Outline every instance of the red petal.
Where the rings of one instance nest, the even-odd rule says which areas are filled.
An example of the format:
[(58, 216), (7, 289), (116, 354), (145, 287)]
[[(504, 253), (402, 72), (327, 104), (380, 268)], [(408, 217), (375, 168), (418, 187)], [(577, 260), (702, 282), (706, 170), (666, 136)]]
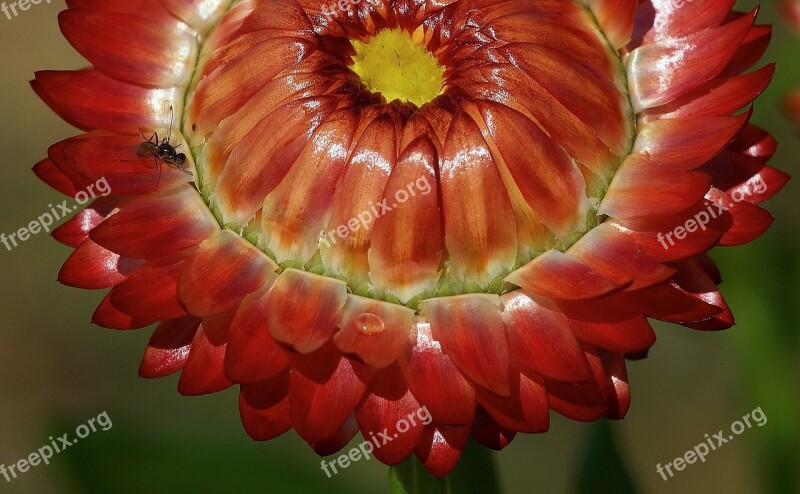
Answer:
[(725, 208), (725, 213), (733, 219), (733, 223), (729, 229), (725, 231), (719, 243), (723, 246), (733, 246), (742, 245), (750, 242), (762, 235), (770, 227), (774, 220), (770, 213), (759, 207), (744, 201), (738, 202), (730, 195), (713, 187), (706, 197), (717, 205), (714, 209)]
[(430, 325), (419, 320), (413, 345), (402, 363), (405, 379), (417, 400), (429, 409), (435, 420), (439, 423), (452, 425), (472, 423), (476, 406), (474, 388), (467, 382), (448, 356), (443, 353), (439, 342), (432, 338)]
[(225, 0), (159, 0), (165, 9), (184, 21), (191, 26), (201, 35), (205, 34), (214, 24), (216, 24), (230, 6), (230, 3)]
[(603, 370), (601, 361), (593, 348), (586, 351), (586, 356), (593, 374), (593, 377), (581, 383), (565, 383), (548, 380), (546, 385), (549, 396), (549, 402), (552, 409), (563, 416), (577, 421), (586, 422), (597, 420), (605, 413), (606, 407), (604, 389), (606, 377)]
[(571, 320), (571, 329), (575, 336), (583, 341), (614, 352), (625, 353), (634, 353), (643, 351), (651, 347), (656, 342), (656, 336), (646, 318), (637, 316), (627, 320), (610, 322), (596, 322), (575, 320)]
[(347, 159), (347, 151), (351, 146), (352, 137), (356, 127), (357, 117), (354, 109), (332, 115), (315, 132), (286, 176), (264, 201), (261, 224), (265, 247), (274, 253), (277, 263), (296, 260), (306, 263), (311, 259), (319, 248), (321, 239), (326, 242), (321, 232), (325, 228), (333, 206), (334, 192)]
[(503, 308), (502, 315), (508, 336), (508, 341), (512, 360), (522, 369), (530, 374), (540, 374), (556, 380), (576, 382), (588, 379), (590, 375), (586, 359), (569, 327), (569, 320), (559, 311), (539, 303), (520, 289), (500, 297)]
[(450, 269), (457, 280), (470, 279), (483, 288), (493, 281), (498, 275), (510, 271), (514, 264), (517, 251), (516, 224), (508, 220), (513, 217), (513, 209), (495, 164), (476, 124), (465, 113), (458, 113), (453, 119), (448, 135), (441, 166), (441, 186), (444, 215), (449, 220), (445, 224), (445, 243), (450, 256)]
[[(280, 183), (298, 158), (308, 141), (308, 137), (337, 106), (336, 100), (332, 97), (325, 96), (295, 101), (283, 106), (263, 119), (233, 150), (219, 178), (211, 200), (220, 207), (221, 213), (226, 223), (247, 224), (263, 205), (265, 197)], [(262, 59), (271, 60), (274, 55)], [(234, 86), (240, 88), (240, 80)], [(226, 99), (231, 96), (226, 92)], [(260, 68), (254, 72), (262, 72)]]
[(149, 326), (155, 322), (154, 320), (147, 320), (131, 316), (119, 310), (112, 305), (110, 301), (110, 297), (106, 296), (100, 303), (93, 315), (92, 319), (92, 323), (110, 329), (124, 330), (139, 329)]
[(110, 293), (111, 301), (116, 307), (125, 312), (143, 318), (158, 320), (175, 319), (187, 315), (178, 297), (177, 288), (178, 279), (191, 252), (184, 252), (171, 257), (145, 263), (123, 282), (115, 287)]
[[(117, 79), (147, 86), (184, 86), (189, 82), (197, 55), (197, 40), (193, 35), (182, 28), (180, 21), (172, 17), (160, 15), (142, 17), (129, 14), (69, 10), (60, 13), (59, 22), (61, 30), (65, 37), (89, 62), (108, 75)], [(124, 51), (125, 57), (119, 56)]]
[(594, 271), (575, 257), (553, 249), (542, 254), (507, 276), (505, 280), (532, 292), (547, 297), (566, 300), (577, 300), (596, 297), (611, 292), (621, 286)]
[(568, 250), (568, 254), (576, 257), (594, 271), (620, 285), (631, 283), (626, 289), (635, 289), (656, 284), (665, 281), (671, 277), (675, 270), (662, 264), (642, 253), (634, 239), (608, 224), (601, 224), (590, 231)]
[(290, 412), (292, 423), (298, 434), (309, 443), (327, 440), (336, 433), (353, 413), (356, 406), (362, 397), (372, 376), (369, 369), (342, 356), (333, 345), (328, 345), (316, 353), (298, 356), (290, 378)]
[[(724, 231), (730, 227), (731, 221), (729, 217), (717, 215), (716, 210), (703, 200), (686, 210), (676, 215), (654, 218), (645, 217), (632, 220), (612, 220), (607, 223), (635, 241), (642, 253), (660, 262), (665, 262), (690, 257), (709, 250), (718, 243)], [(675, 230), (679, 226), (689, 233), (680, 235), (684, 238), (677, 238)], [(694, 229), (691, 233), (686, 227)]]
[(415, 453), (426, 469), (437, 478), (441, 478), (448, 474), (455, 466), (461, 456), (470, 436), (470, 426), (464, 426), (452, 427), (439, 424), (433, 424), (426, 427), (415, 449)]
[(208, 327), (203, 323), (199, 328), (192, 343), (188, 358), (183, 368), (178, 384), (179, 393), (186, 396), (207, 394), (219, 392), (235, 384), (226, 377), (223, 367), (226, 348), (227, 328), (220, 325), (209, 325)]
[(99, 197), (83, 210), (59, 227), (54, 230), (51, 235), (58, 241), (72, 247), (77, 247), (82, 243), (88, 239), (90, 231), (96, 227), (106, 219), (123, 201), (120, 197)]
[(330, 278), (288, 268), (279, 277), (268, 297), (266, 313), (268, 318), (268, 326), (274, 339), (294, 347), (299, 353), (311, 353), (322, 347), (334, 333), (347, 297), (347, 289), (344, 282)]
[(480, 388), (476, 388), (476, 395), (480, 404), (500, 426), (519, 432), (533, 433), (546, 431), (549, 427), (549, 410), (548, 397), (544, 384), (544, 380), (540, 377), (533, 378), (521, 373), (515, 369), (511, 369), (511, 395), (506, 398), (495, 395)]
[(728, 305), (719, 291), (714, 280), (712, 279), (698, 260), (691, 259), (679, 263), (679, 271), (676, 277), (676, 281), (679, 286), (696, 298), (721, 309), (721, 313), (705, 321), (683, 324), (694, 329), (711, 331), (727, 329), (735, 324), (734, 317)]
[(189, 354), (190, 349), (201, 320), (190, 317), (185, 317), (178, 319), (163, 321), (158, 325), (149, 342), (139, 369), (139, 376), (143, 378), (158, 378), (167, 376), (181, 370), (184, 366)]
[(255, 440), (260, 441), (270, 440), (281, 435), (291, 429), (291, 423), (289, 409), (289, 371), (287, 370), (270, 379), (259, 383), (241, 385), (239, 400), (240, 416), (248, 435)]
[(605, 389), (607, 397), (607, 408), (604, 416), (609, 419), (615, 420), (619, 420), (623, 419), (629, 410), (631, 398), (627, 373), (623, 354), (617, 353), (602, 352), (602, 360), (604, 372), (607, 377), (606, 385)]
[(586, 184), (577, 165), (563, 150), (528, 117), (506, 106), (491, 102), (478, 102), (479, 114), (471, 114), (483, 131), (487, 142), (492, 151), (492, 156), (516, 209), (524, 207), (525, 213), (518, 221), (540, 221), (559, 237), (570, 235), (579, 223), (585, 223), (585, 215), (588, 208), (588, 201), (585, 194)]
[(137, 135), (141, 127), (155, 130), (162, 124), (159, 112), (163, 101), (182, 101), (183, 88), (147, 88), (116, 80), (102, 73), (98, 69), (91, 68), (77, 71), (41, 71), (36, 73), (36, 78), (31, 84), (35, 92), (49, 107), (70, 124), (83, 130), (103, 129)]
[(752, 204), (759, 204), (774, 196), (783, 188), (790, 178), (788, 174), (765, 165), (762, 159), (756, 158), (735, 152), (726, 151), (702, 167), (702, 171), (708, 173), (712, 176), (714, 187), (729, 194), (740, 198)]
[(646, 155), (652, 164), (667, 165), (686, 170), (693, 169), (705, 163), (729, 145), (751, 117), (752, 110), (734, 117), (701, 117), (655, 120), (641, 127), (633, 151)]
[[(664, 106), (647, 110), (644, 115), (648, 118), (681, 118), (714, 116), (719, 117), (730, 115), (744, 107), (765, 90), (775, 73), (775, 64), (770, 64), (757, 71), (743, 75), (726, 78), (718, 78), (712, 81)], [(648, 121), (640, 119), (640, 123)]]
[(316, 454), (321, 456), (325, 456), (333, 454), (339, 451), (347, 445), (360, 432), (354, 415), (351, 415), (342, 427), (330, 437), (324, 440), (312, 442), (310, 445)]
[(271, 336), (268, 326), (267, 300), (270, 284), (247, 296), (241, 304), (231, 324), (225, 366), (226, 374), (236, 382), (257, 382), (269, 379), (288, 367), (290, 363), (287, 352), (280, 347)]
[(750, 14), (723, 26), (694, 32), (685, 37), (640, 47), (632, 51), (628, 60), (628, 74), (632, 103), (637, 113), (644, 109), (662, 105), (671, 101), (694, 89), (719, 74), (726, 66), (747, 34), (755, 18), (756, 12)]
[(37, 163), (33, 168), (34, 173), (45, 183), (54, 189), (68, 196), (73, 197), (80, 191), (72, 181), (51, 159), (47, 158)]
[(398, 196), (409, 198), (407, 202), (378, 218), (375, 224), (368, 253), (370, 277), (375, 287), (397, 297), (404, 303), (420, 293), (435, 290), (440, 274), (440, 264), (443, 254), (442, 218), (436, 181), (438, 158), (436, 148), (427, 136), (422, 136), (411, 142), (402, 154), (386, 185), (384, 196), (394, 204), (398, 202)]
[[(397, 128), (399, 124), (396, 114), (386, 111), (370, 122), (356, 141), (356, 145), (350, 154), (347, 165), (336, 187), (332, 212), (326, 228), (327, 232), (337, 232), (336, 238), (329, 234), (330, 240), (319, 244), (323, 263), (330, 272), (345, 275), (354, 287), (369, 281), (370, 267), (368, 257), (369, 244), (373, 233), (369, 226), (352, 229), (348, 225), (357, 223), (351, 219), (365, 218), (364, 212), (368, 212), (372, 218), (376, 218), (384, 211), (378, 209), (391, 172), (397, 162)], [(393, 203), (387, 202), (386, 207), (393, 208)]]
[(366, 393), (366, 398), (356, 411), (356, 418), (364, 439), (376, 441), (381, 445), (373, 451), (374, 456), (387, 465), (395, 465), (403, 461), (413, 452), (415, 445), (422, 435), (425, 425), (430, 424), (432, 418), (427, 408), (422, 408), (406, 385), (399, 366), (394, 365), (376, 372)]
[(473, 436), (479, 443), (488, 448), (499, 451), (508, 446), (516, 435), (516, 431), (507, 429), (499, 425), (482, 407), (478, 407), (476, 418), (471, 431)]
[(89, 233), (91, 239), (103, 246), (126, 257), (145, 259), (153, 259), (177, 253), (198, 244), (220, 229), (195, 189), (187, 186), (169, 191), (136, 198)]
[(708, 190), (711, 182), (709, 177), (706, 173), (682, 170), (670, 166), (653, 164), (643, 155), (631, 154), (621, 166), (599, 208), (598, 213), (622, 219), (630, 219), (648, 216), (664, 216), (677, 213), (686, 209), (701, 199)]
[[(64, 152), (67, 166), (81, 177), (80, 181), (73, 179), (77, 186), (87, 190), (96, 196), (101, 184), (105, 185), (105, 194), (124, 195), (140, 195), (158, 191), (165, 191), (182, 185), (192, 180), (192, 176), (149, 155), (139, 157), (134, 149), (143, 141), (143, 137), (118, 134), (113, 134), (103, 131), (94, 131), (88, 134), (67, 140), (64, 145)], [(109, 166), (109, 155), (118, 158), (110, 161), (114, 166)]]
[(502, 318), (499, 313), (500, 299), (495, 295), (465, 295), (453, 297), (429, 299), (420, 303), (421, 314), (430, 321), (433, 337), (441, 343), (443, 351), (447, 353), (455, 364), (466, 376), (480, 385), (501, 396), (509, 396), (509, 350)]
[(58, 276), (58, 281), (68, 286), (85, 289), (101, 289), (110, 287), (123, 282), (143, 263), (139, 260), (121, 257), (110, 251), (87, 239), (71, 254), (62, 267)]
[(618, 49), (626, 45), (631, 38), (633, 32), (635, 15), (638, 4), (638, 0), (589, 0), (588, 5), (593, 12), (601, 28), (611, 44), (613, 48)]
[(241, 237), (228, 230), (217, 231), (217, 233), (201, 244), (189, 259), (179, 279), (178, 290), (180, 298), (189, 312), (195, 315), (209, 315), (217, 313), (237, 304), (248, 294), (269, 283), (277, 268), (273, 261)]

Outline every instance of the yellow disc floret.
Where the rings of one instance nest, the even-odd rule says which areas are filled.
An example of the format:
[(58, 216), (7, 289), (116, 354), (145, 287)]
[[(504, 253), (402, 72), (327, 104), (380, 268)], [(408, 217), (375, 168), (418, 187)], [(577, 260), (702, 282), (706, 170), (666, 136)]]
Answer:
[(409, 33), (396, 29), (386, 29), (379, 32), (367, 42), (351, 41), (356, 53), (353, 59), (352, 69), (360, 78), (370, 91), (381, 93), (388, 102), (399, 100), (421, 106), (433, 100), (444, 91), (444, 69), (424, 45), (416, 42)]

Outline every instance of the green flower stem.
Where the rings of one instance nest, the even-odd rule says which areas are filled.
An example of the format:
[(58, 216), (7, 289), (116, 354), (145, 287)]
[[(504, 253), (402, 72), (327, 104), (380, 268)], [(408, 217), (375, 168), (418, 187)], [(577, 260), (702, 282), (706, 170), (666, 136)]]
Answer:
[(413, 455), (401, 464), (391, 467), (389, 477), (391, 494), (466, 494), (477, 492), (484, 494), (500, 494), (501, 492), (494, 462), (489, 450), (482, 446), (470, 440), (458, 464), (449, 475), (442, 479), (438, 479), (428, 473), (418, 459)]

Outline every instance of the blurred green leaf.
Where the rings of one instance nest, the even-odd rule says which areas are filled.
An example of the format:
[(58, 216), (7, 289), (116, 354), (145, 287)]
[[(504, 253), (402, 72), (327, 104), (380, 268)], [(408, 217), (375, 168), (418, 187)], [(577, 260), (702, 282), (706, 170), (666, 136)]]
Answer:
[[(227, 441), (205, 437), (164, 437), (149, 431), (132, 432), (128, 425), (116, 424), (109, 430), (92, 434), (58, 455), (52, 464), (60, 466), (69, 482), (69, 491), (84, 494), (139, 494), (143, 492), (164, 493), (183, 492), (195, 494), (229, 492), (240, 494), (269, 492), (285, 494), (325, 493), (330, 494), (353, 494), (353, 490), (337, 484), (323, 476), (313, 477), (291, 456), (275, 453), (269, 454), (262, 444), (239, 439)], [(50, 430), (54, 437), (74, 428), (74, 422), (64, 420)]]
[(615, 444), (610, 426), (608, 421), (602, 420), (592, 425), (579, 468), (576, 486), (573, 491), (577, 494), (633, 494), (637, 492)]

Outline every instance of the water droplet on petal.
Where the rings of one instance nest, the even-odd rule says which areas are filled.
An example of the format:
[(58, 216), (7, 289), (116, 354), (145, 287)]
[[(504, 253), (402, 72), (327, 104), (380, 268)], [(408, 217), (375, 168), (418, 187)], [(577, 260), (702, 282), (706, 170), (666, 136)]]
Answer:
[(354, 321), (354, 329), (358, 332), (367, 336), (379, 334), (384, 331), (384, 321), (378, 316), (371, 313), (361, 313)]

